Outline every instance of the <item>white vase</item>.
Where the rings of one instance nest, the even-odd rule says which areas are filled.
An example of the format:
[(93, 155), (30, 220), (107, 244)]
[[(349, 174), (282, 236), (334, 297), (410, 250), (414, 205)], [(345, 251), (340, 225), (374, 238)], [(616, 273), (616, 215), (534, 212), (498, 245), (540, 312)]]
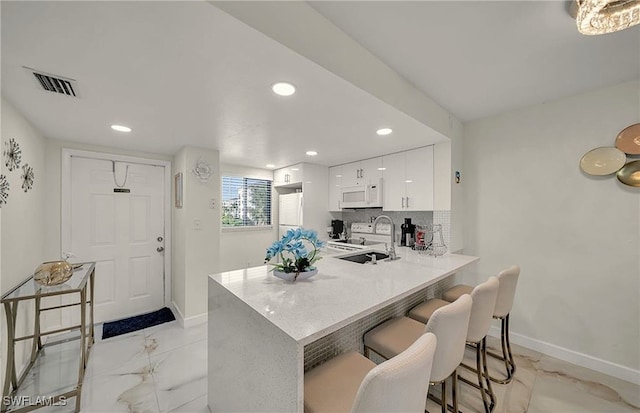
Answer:
[(310, 278), (318, 273), (318, 269), (314, 267), (314, 269), (298, 273), (294, 272), (290, 272), (288, 273), (274, 269), (273, 274), (277, 277), (287, 281), (294, 282), (298, 280), (302, 280)]

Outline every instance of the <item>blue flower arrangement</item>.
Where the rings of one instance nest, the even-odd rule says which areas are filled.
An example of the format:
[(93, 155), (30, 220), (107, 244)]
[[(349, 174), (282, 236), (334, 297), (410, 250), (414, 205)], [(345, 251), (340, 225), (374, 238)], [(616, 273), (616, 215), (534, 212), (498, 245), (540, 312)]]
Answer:
[[(274, 265), (273, 270), (277, 270), (286, 273), (295, 273), (297, 277), (302, 272), (310, 271), (316, 268), (312, 265), (322, 257), (318, 254), (318, 250), (326, 245), (326, 243), (318, 239), (316, 231), (299, 228), (288, 230), (286, 234), (278, 241), (274, 242), (266, 251), (265, 264), (275, 257), (279, 255), (281, 262)], [(312, 247), (312, 250), (307, 248), (308, 246)]]

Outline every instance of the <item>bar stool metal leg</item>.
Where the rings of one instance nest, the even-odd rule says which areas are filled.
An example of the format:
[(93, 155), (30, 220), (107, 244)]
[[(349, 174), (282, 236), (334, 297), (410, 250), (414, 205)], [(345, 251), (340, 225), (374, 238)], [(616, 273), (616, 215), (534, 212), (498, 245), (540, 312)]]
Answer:
[(490, 413), (494, 410), (496, 403), (495, 395), (491, 386), (491, 382), (489, 378), (487, 365), (486, 352), (486, 337), (477, 343), (468, 343), (468, 345), (473, 345), (476, 352), (476, 366), (474, 368), (463, 363), (461, 366), (475, 373), (477, 377), (477, 384), (461, 376), (459, 379), (463, 382), (479, 390), (480, 391), (484, 407), (485, 413)]
[(501, 339), (502, 355), (492, 352), (486, 352), (491, 356), (504, 362), (507, 377), (504, 379), (498, 379), (494, 377), (490, 377), (492, 381), (501, 384), (507, 384), (512, 380), (516, 370), (516, 366), (510, 345), (509, 332), (509, 313), (505, 317), (501, 318)]
[(457, 380), (458, 376), (457, 373), (457, 369), (454, 371), (452, 375), (452, 395), (453, 409), (454, 413), (459, 413), (458, 405), (457, 388), (458, 384)]
[(487, 356), (486, 345), (486, 337), (481, 341), (482, 347), (482, 360), (485, 384), (490, 398), (490, 409), (491, 411), (495, 408), (496, 404), (496, 397), (493, 391), (492, 387), (489, 373), (488, 368)]

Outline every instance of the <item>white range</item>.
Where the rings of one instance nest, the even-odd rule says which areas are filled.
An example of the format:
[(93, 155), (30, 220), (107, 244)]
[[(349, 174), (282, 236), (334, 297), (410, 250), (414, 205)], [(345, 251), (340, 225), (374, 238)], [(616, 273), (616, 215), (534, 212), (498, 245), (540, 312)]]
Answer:
[(351, 223), (351, 237), (346, 240), (329, 240), (326, 247), (329, 249), (344, 251), (353, 251), (365, 249), (375, 245), (387, 244), (388, 247), (391, 242), (391, 225), (388, 223), (377, 223), (375, 233), (374, 233), (373, 223)]

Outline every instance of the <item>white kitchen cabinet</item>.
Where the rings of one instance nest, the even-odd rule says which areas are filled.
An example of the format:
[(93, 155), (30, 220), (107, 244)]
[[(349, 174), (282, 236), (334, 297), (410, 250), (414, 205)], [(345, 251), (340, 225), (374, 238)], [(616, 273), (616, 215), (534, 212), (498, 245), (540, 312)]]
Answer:
[(358, 184), (360, 173), (360, 162), (354, 162), (342, 165), (342, 187), (350, 187), (357, 186)]
[(334, 212), (341, 211), (340, 204), (342, 184), (343, 174), (343, 165), (331, 167), (329, 169), (329, 211)]
[(299, 187), (302, 185), (303, 171), (303, 164), (298, 164), (279, 169), (274, 171), (274, 187)]
[(384, 179), (383, 194), (383, 210), (394, 211), (401, 211), (405, 210), (404, 206), (406, 194), (406, 152), (402, 152), (383, 156), (383, 175)]
[(383, 169), (383, 157), (373, 158), (364, 160), (360, 162), (360, 174), (361, 184), (368, 185), (377, 185), (382, 177)]
[(350, 163), (342, 165), (343, 169), (342, 174), (342, 187), (348, 187), (366, 185), (377, 184), (382, 176), (382, 157), (378, 157)]
[(433, 146), (428, 146), (406, 152), (406, 193), (405, 210), (416, 211), (433, 210), (434, 204), (434, 153)]
[(426, 147), (384, 156), (383, 160), (384, 192), (383, 197), (384, 201), (383, 209), (389, 211), (418, 211), (433, 210), (434, 182), (433, 146)]

